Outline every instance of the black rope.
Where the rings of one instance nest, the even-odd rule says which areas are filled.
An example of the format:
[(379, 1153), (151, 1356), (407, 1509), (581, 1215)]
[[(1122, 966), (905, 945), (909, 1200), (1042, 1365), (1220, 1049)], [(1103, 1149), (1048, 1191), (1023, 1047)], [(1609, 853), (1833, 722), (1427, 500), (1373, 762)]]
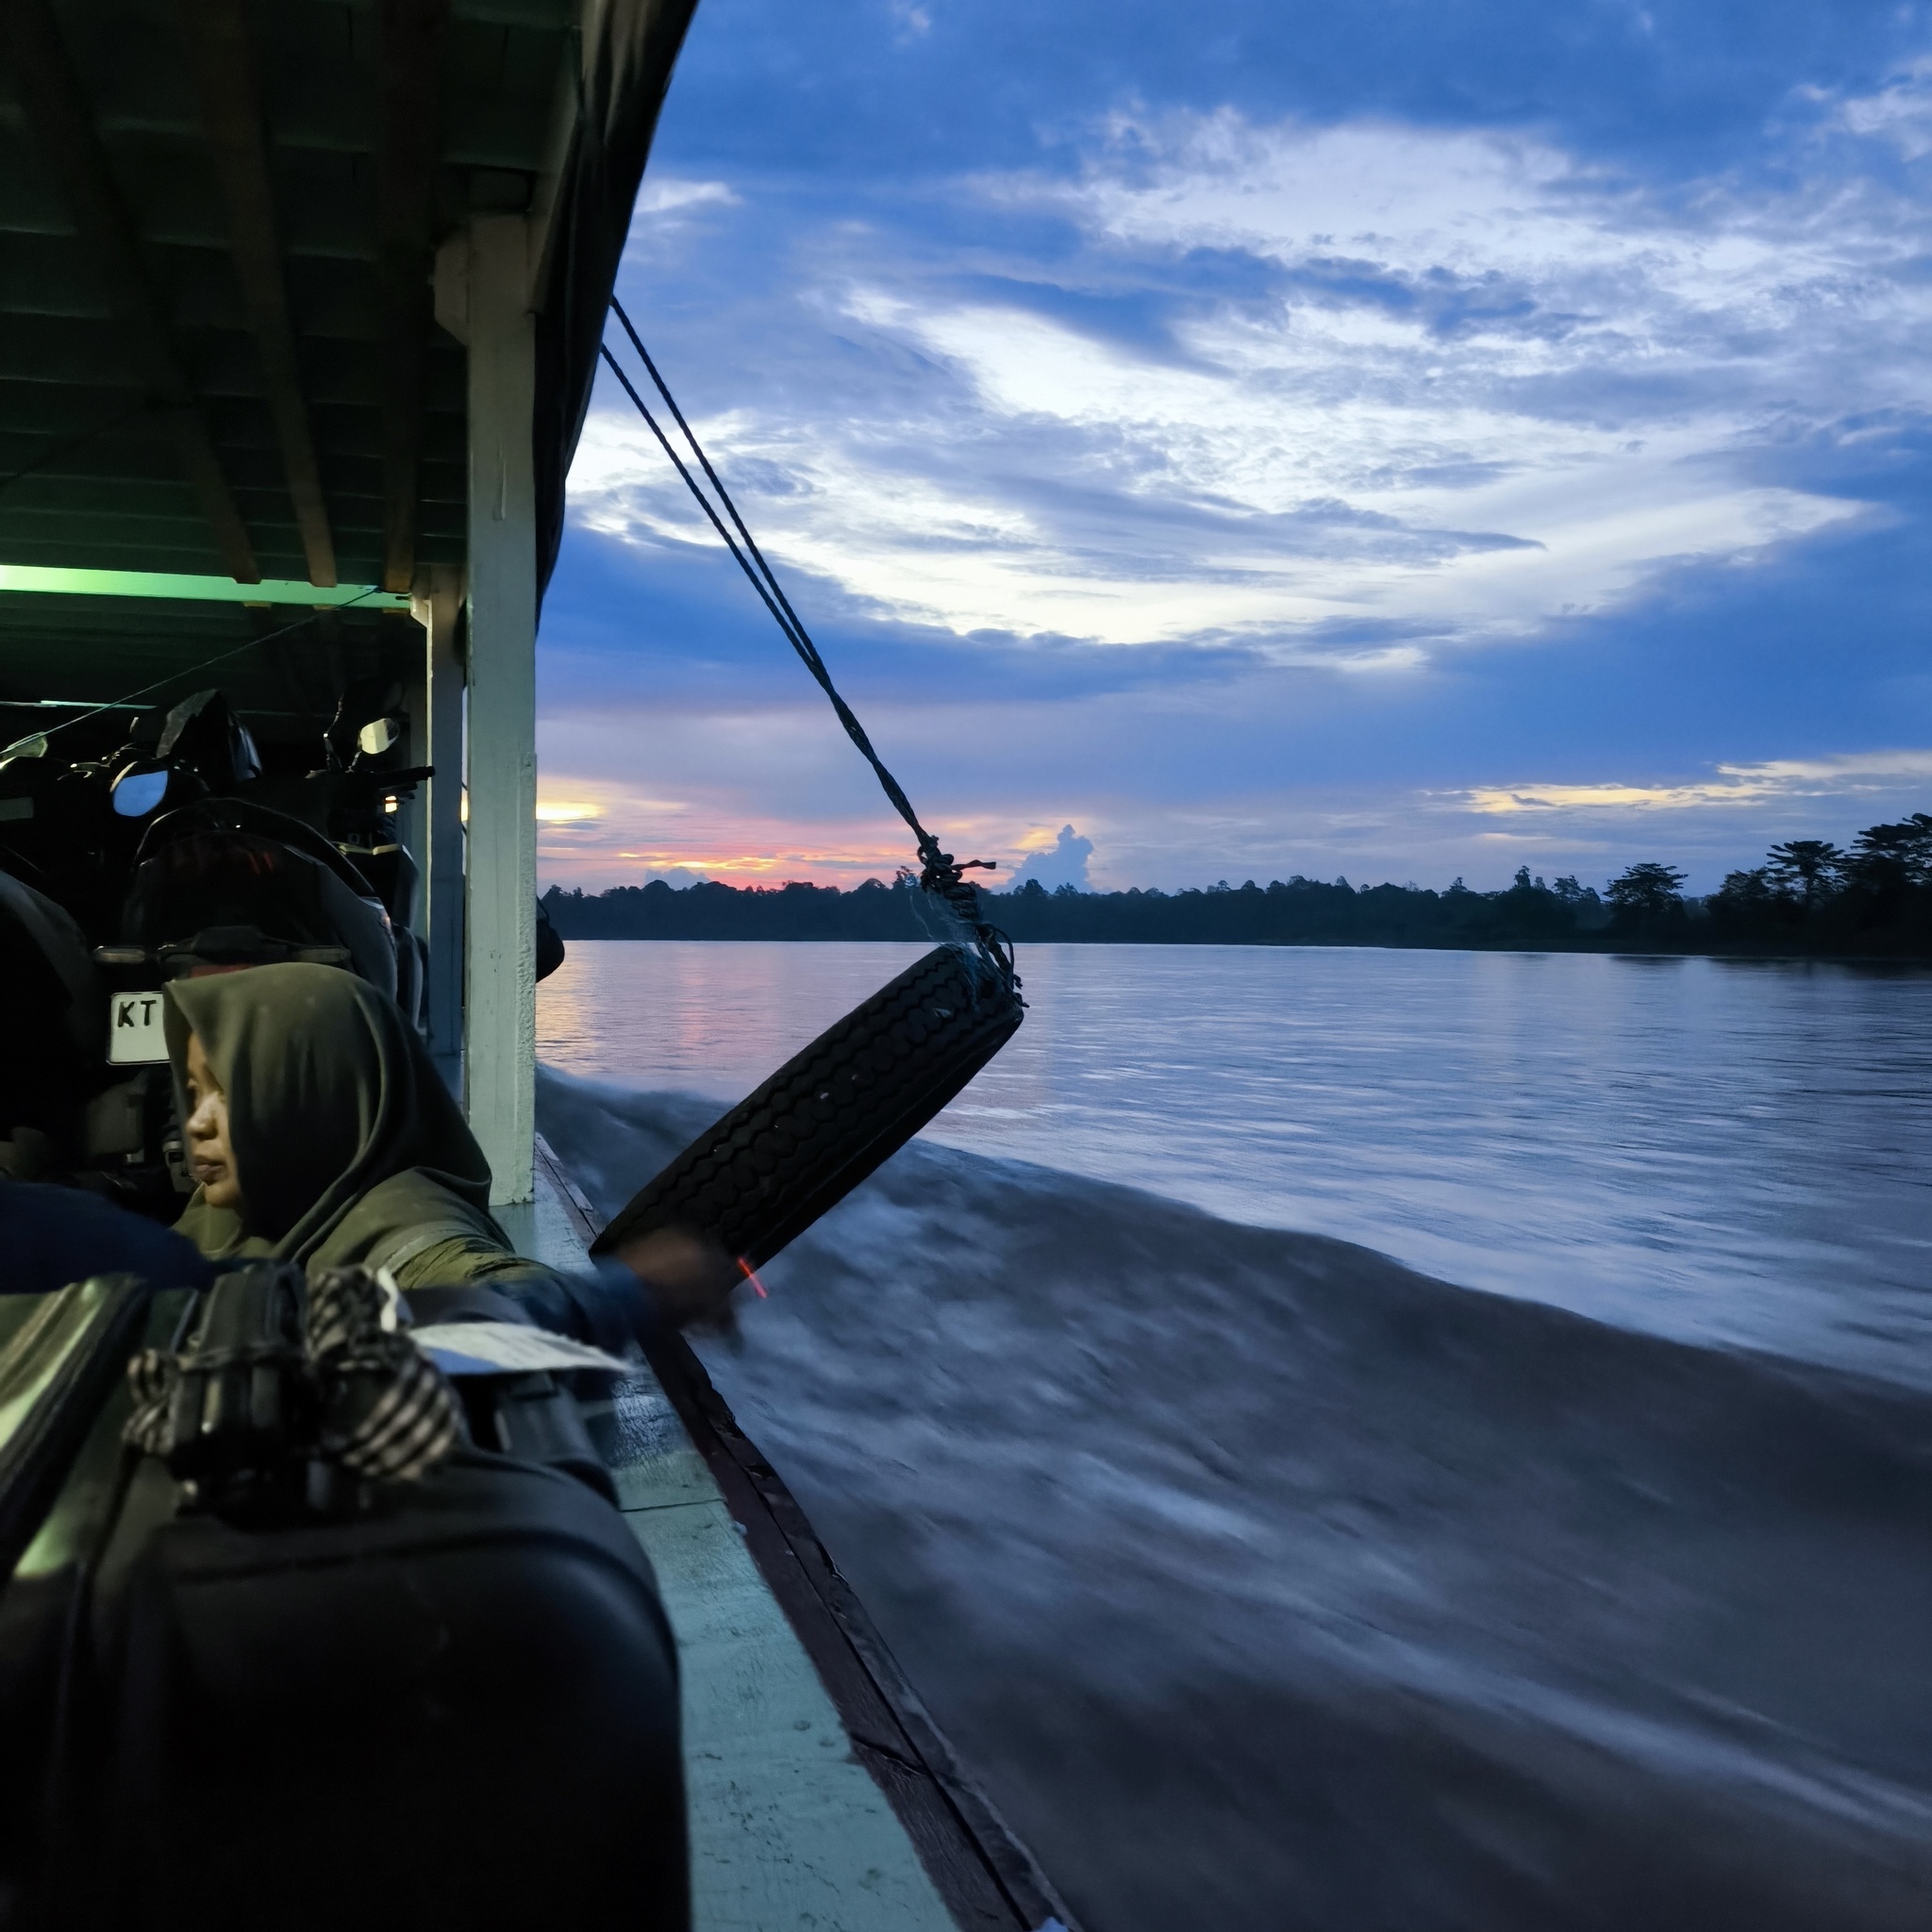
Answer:
[(859, 721), (837, 690), (828, 669), (741, 517), (730, 494), (699, 442), (622, 305), (613, 296), (611, 308), (731, 521), (735, 538), (609, 348), (600, 343), (600, 353), (792, 647), (827, 697), (847, 734), (872, 768), (888, 798), (914, 834), (921, 862), (920, 886), (945, 904), (974, 932), (982, 948), (1008, 980), (1012, 977), (1011, 943), (981, 916), (975, 888), (962, 876), (970, 869), (996, 870), (996, 861), (957, 859), (923, 826), (907, 794), (878, 756)]

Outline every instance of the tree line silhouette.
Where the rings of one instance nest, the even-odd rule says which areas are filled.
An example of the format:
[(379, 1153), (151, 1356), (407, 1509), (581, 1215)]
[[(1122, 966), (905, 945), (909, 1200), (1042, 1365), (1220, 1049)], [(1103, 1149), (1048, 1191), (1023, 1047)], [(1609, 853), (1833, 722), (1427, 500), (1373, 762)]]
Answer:
[(1858, 833), (1848, 850), (1820, 840), (1798, 840), (1772, 847), (1762, 867), (1731, 873), (1705, 904), (1712, 927), (1727, 941), (1764, 944), (1791, 939), (1805, 942), (1805, 950), (1932, 950), (1932, 816), (1919, 811), (1900, 823), (1875, 825)]
[[(1705, 951), (1877, 956), (1932, 956), (1932, 814), (1917, 813), (1901, 823), (1867, 828), (1846, 848), (1802, 839), (1773, 847), (1761, 867), (1730, 874), (1715, 894), (1687, 900), (1682, 871), (1653, 860), (1633, 864), (1599, 891), (1568, 875), (1547, 884), (1524, 868), (1500, 891), (1472, 891), (1458, 877), (1445, 891), (1394, 883), (1357, 887), (1303, 877), (1177, 891), (1082, 891), (1067, 885), (1049, 892), (1034, 881), (1016, 892), (982, 895), (985, 915), (1022, 942), (1326, 944), (1483, 949)], [(891, 885), (871, 878), (849, 891), (800, 882), (741, 888), (706, 881), (676, 891), (661, 880), (591, 895), (552, 886), (541, 902), (562, 939), (907, 940), (941, 936), (914, 882), (903, 874)]]

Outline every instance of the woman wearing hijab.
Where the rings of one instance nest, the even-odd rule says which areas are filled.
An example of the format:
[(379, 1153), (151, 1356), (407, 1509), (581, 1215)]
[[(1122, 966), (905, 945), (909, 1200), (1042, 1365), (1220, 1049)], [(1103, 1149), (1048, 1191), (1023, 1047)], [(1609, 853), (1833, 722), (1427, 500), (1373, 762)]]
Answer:
[(723, 1250), (671, 1230), (640, 1238), (587, 1277), (569, 1277), (515, 1254), (488, 1208), (491, 1174), (481, 1151), (418, 1038), (393, 1003), (371, 985), (333, 966), (287, 963), (174, 982), (166, 990), (165, 1029), (196, 1188), (175, 1228), (215, 1263), (265, 1257), (299, 1263), (309, 1271), (354, 1265), (388, 1269), (402, 1291), (470, 1285), (506, 1294), (539, 1324), (611, 1349), (659, 1325), (723, 1310), (737, 1274)]

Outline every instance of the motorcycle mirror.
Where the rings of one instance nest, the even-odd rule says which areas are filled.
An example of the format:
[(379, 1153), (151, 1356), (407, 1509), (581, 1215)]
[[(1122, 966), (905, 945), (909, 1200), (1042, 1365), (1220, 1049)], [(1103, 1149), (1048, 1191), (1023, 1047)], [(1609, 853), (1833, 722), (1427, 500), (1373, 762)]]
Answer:
[(160, 805), (167, 791), (172, 773), (168, 764), (141, 760), (126, 766), (113, 780), (111, 790), (112, 808), (117, 815), (129, 818), (143, 818)]
[(382, 716), (363, 724), (358, 732), (357, 741), (359, 752), (366, 756), (377, 756), (391, 749), (401, 738), (401, 721), (392, 716)]

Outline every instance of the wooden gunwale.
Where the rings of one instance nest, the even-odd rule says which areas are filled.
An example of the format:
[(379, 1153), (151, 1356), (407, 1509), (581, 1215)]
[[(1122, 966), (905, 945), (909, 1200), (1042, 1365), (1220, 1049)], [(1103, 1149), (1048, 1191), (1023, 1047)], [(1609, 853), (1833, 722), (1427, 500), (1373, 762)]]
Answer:
[[(1074, 1920), (1035, 1859), (956, 1756), (789, 1488), (745, 1432), (688, 1342), (675, 1333), (648, 1352), (650, 1365), (743, 1533), (755, 1564), (817, 1671), (859, 1757), (892, 1807), (949, 1909), (961, 1926), (1036, 1932), (1057, 1920), (1066, 1932), (1079, 1932)], [(541, 1135), (536, 1140), (536, 1161), (588, 1249), (606, 1223)]]

